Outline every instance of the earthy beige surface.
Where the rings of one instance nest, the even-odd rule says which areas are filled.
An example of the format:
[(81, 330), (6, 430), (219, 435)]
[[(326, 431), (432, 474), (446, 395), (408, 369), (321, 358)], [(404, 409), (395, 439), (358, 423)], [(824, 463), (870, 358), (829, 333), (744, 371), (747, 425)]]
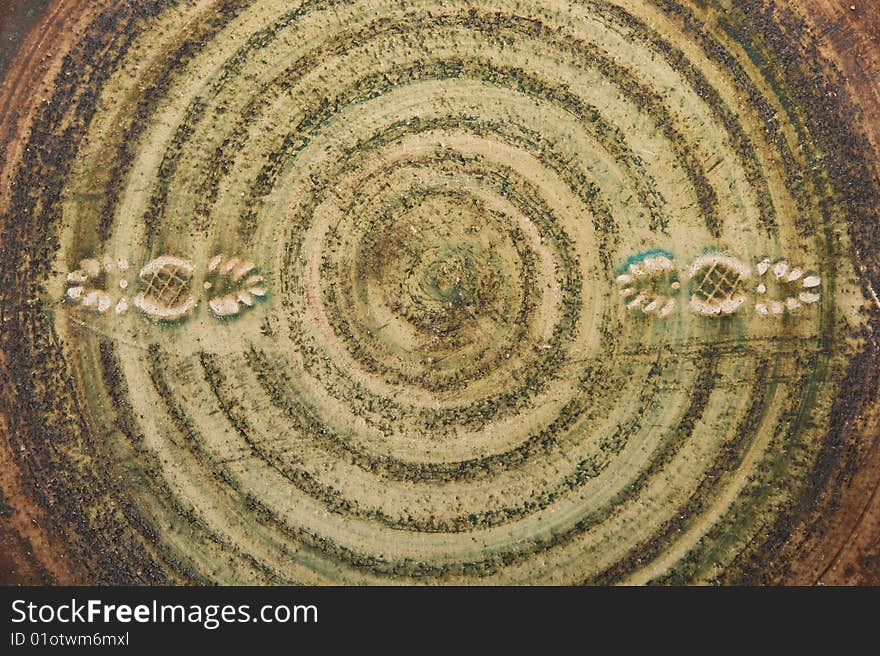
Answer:
[(272, 2), (268, 0), (54, 2), (17, 50), (0, 87), (0, 246), (0, 385), (1, 568), (6, 582), (217, 583), (878, 583), (880, 444), (878, 344), (878, 10), (816, 0), (806, 3), (529, 0), (525, 2)]

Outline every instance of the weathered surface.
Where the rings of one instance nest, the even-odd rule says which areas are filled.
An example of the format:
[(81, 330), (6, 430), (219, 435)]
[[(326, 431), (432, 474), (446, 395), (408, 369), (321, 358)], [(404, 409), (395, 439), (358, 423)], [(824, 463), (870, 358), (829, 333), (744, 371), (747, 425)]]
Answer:
[[(671, 0), (434, 2), (318, 1), (283, 7), (268, 0), (93, 2), (51, 2), (5, 64), (0, 102), (0, 569), (5, 582), (110, 583), (382, 583), (880, 583), (880, 159), (880, 10), (860, 3), (676, 2)], [(114, 293), (99, 305), (79, 298), (102, 285)], [(141, 293), (141, 314), (115, 302)]]

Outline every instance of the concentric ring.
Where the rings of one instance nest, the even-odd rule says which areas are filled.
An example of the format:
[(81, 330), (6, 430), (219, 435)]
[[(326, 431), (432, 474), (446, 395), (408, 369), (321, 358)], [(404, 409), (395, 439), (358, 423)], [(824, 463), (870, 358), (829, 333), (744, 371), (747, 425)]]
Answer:
[[(212, 0), (154, 0), (87, 7), (84, 32), (68, 44), (16, 158), (6, 165), (5, 240), (17, 224), (3, 268), (4, 353), (18, 399), (9, 410), (29, 467), (53, 479), (42, 508), (75, 501), (85, 510), (70, 530), (78, 552), (93, 544), (114, 544), (113, 556), (84, 559), (91, 576), (136, 581), (351, 583), (627, 583), (747, 581), (804, 503), (823, 489), (820, 473), (841, 418), (872, 396), (848, 392), (854, 369), (869, 350), (880, 304), (872, 307), (863, 208), (877, 205), (877, 180), (864, 165), (874, 151), (842, 147), (856, 132), (824, 130), (848, 105), (810, 103), (837, 79), (814, 43), (772, 36), (793, 26), (796, 15), (647, 0), (441, 2)], [(752, 308), (753, 264), (793, 261), (822, 292), (766, 318)], [(95, 311), (64, 292), (68, 272), (107, 255), (137, 266), (77, 275), (81, 285), (145, 286), (132, 311)]]

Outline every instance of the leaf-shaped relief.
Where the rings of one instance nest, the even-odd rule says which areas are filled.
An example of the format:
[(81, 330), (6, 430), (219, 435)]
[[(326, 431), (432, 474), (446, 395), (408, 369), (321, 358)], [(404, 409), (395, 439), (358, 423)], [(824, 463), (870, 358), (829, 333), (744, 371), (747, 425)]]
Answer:
[(129, 270), (129, 262), (123, 258), (113, 258), (106, 255), (103, 259), (87, 258), (79, 261), (79, 268), (67, 274), (66, 280), (68, 285), (65, 295), (67, 300), (85, 309), (102, 315), (112, 308), (117, 315), (127, 311), (129, 305), (123, 294), (130, 284), (126, 276)]
[(263, 277), (256, 272), (255, 264), (251, 261), (234, 256), (230, 257), (223, 254), (218, 254), (212, 258), (208, 265), (204, 287), (208, 295), (208, 305), (214, 315), (221, 318), (235, 317), (246, 308), (253, 306), (257, 300), (264, 298), (267, 293), (263, 284)]
[(821, 284), (821, 277), (793, 266), (784, 259), (773, 262), (768, 258), (764, 258), (756, 267), (759, 279), (756, 291), (759, 297), (754, 308), (761, 316), (775, 316), (780, 317), (786, 314), (797, 312), (806, 305), (818, 303), (821, 298), (819, 291)]
[(616, 277), (616, 281), (620, 288), (620, 294), (630, 311), (635, 311), (647, 315), (653, 315), (664, 318), (670, 315), (676, 310), (678, 303), (676, 298), (680, 285), (673, 263), (671, 255), (664, 253), (642, 255), (634, 259), (623, 273)]

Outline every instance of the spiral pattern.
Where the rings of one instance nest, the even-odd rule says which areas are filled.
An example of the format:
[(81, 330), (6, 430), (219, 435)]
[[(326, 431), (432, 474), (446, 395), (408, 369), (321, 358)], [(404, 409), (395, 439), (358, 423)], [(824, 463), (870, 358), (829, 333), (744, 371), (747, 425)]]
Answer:
[[(155, 0), (94, 7), (54, 74), (48, 98), (21, 153), (7, 216), (25, 226), (4, 264), (4, 293), (37, 298), (13, 317), (10, 369), (42, 431), (37, 437), (22, 411), (20, 439), (39, 471), (52, 473), (44, 506), (80, 505), (72, 531), (84, 545), (112, 543), (111, 555), (85, 558), (93, 577), (238, 583), (626, 583), (748, 580), (799, 508), (822, 484), (822, 465), (840, 417), (864, 400), (850, 391), (877, 314), (866, 292), (858, 203), (877, 201), (875, 179), (855, 189), (844, 181), (868, 155), (841, 132), (821, 132), (838, 108), (825, 93), (834, 75), (815, 51), (792, 64), (794, 15), (657, 0), (384, 1)], [(821, 275), (822, 301), (774, 321), (736, 307), (713, 318), (665, 305), (664, 318), (628, 312), (615, 280), (634, 255), (659, 248), (681, 270), (709, 251), (748, 264), (784, 258)], [(217, 290), (208, 262), (218, 253), (238, 254), (256, 265), (266, 299), (225, 313), (201, 300), (182, 321), (150, 321), (135, 312), (95, 316), (65, 299), (65, 275), (86, 258), (123, 258), (139, 267), (162, 256), (192, 267), (180, 285)]]

